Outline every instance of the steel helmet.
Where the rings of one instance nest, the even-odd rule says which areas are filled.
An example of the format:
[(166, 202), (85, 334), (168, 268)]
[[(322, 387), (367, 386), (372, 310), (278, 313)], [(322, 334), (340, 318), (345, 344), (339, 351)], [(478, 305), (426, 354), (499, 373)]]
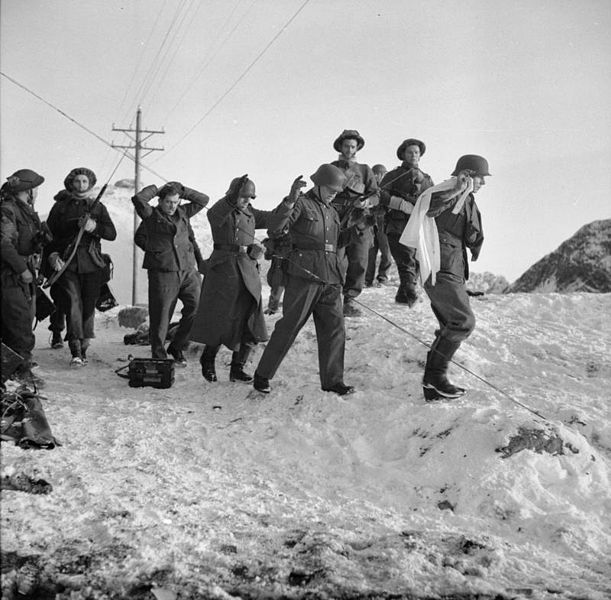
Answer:
[(337, 192), (341, 192), (344, 188), (346, 181), (346, 177), (343, 171), (334, 165), (328, 164), (323, 164), (317, 168), (315, 173), (310, 176), (311, 181), (317, 186), (325, 186)]
[(232, 179), (229, 188), (226, 193), (226, 196), (248, 197), (252, 199), (256, 199), (256, 190), (254, 182), (248, 178), (248, 174), (243, 176)]
[(36, 188), (44, 182), (44, 177), (43, 177), (34, 171), (29, 169), (20, 169), (8, 178), (6, 184), (4, 184), (5, 188), (8, 192), (18, 192), (25, 191)]
[(455, 168), (451, 176), (456, 176), (460, 171), (465, 170), (474, 171), (477, 176), (490, 176), (488, 162), (483, 156), (469, 154), (461, 156), (458, 160)]
[(89, 184), (88, 191), (94, 187), (97, 181), (95, 173), (91, 170), (82, 166), (81, 168), (76, 168), (71, 170), (64, 180), (65, 189), (72, 192), (73, 191), (73, 182), (77, 175), (84, 175), (88, 178)]

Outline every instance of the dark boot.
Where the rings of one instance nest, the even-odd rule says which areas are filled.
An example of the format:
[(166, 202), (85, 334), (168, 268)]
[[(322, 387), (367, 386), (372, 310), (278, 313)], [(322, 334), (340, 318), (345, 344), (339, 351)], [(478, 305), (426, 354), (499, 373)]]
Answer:
[(60, 331), (53, 331), (52, 333), (51, 344), (51, 348), (55, 349), (59, 349), (63, 347), (63, 341), (62, 336)]
[(244, 372), (243, 368), (248, 359), (252, 349), (251, 345), (242, 343), (238, 351), (233, 351), (230, 369), (230, 381), (235, 382), (250, 382), (254, 379), (252, 376)]
[(441, 398), (457, 398), (461, 396), (465, 393), (465, 389), (452, 384), (447, 377), (447, 371), (449, 363), (454, 354), (460, 345), (460, 342), (451, 341), (445, 338), (437, 338), (431, 347), (430, 351), (427, 355), (427, 361), (423, 381), (423, 390), (426, 401), (429, 401)]
[(271, 388), (270, 386), (269, 379), (261, 376), (255, 371), (253, 385), (255, 390), (266, 394), (271, 392)]
[(176, 347), (172, 341), (167, 349), (167, 353), (171, 355), (174, 361), (175, 366), (182, 368), (185, 368), (187, 365), (187, 361), (182, 350)]
[(416, 288), (414, 284), (401, 283), (395, 297), (395, 302), (408, 305), (410, 307), (414, 305), (418, 299)]
[(219, 347), (209, 346), (205, 346), (200, 358), (200, 362), (202, 369), (202, 374), (205, 379), (210, 382), (217, 382), (217, 377), (215, 369), (215, 360)]

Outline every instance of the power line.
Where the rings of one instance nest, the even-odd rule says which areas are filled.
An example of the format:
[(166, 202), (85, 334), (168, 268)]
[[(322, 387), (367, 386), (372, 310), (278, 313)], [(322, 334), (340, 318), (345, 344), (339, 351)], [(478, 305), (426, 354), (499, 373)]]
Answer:
[[(164, 119), (166, 123), (170, 116), (180, 104), (183, 99), (201, 77), (204, 73), (206, 69), (212, 62), (242, 23), (256, 2), (258, 0), (252, 0), (251, 4), (229, 32), (221, 39), (220, 43), (208, 58), (203, 60), (198, 66), (196, 70), (196, 75), (191, 79), (189, 84), (179, 97)], [(241, 0), (237, 2), (230, 14), (219, 30), (223, 30), (233, 17)]]
[[(72, 117), (65, 112), (19, 82), (0, 70), (0, 74), (14, 84), (39, 100), (62, 115), (64, 117), (97, 139), (105, 145), (118, 151), (126, 156), (126, 157), (135, 162), (135, 157), (129, 153), (121, 149), (117, 149), (113, 147), (112, 143), (106, 140), (101, 136)], [(158, 177), (165, 182), (169, 181), (164, 177), (146, 165), (142, 165), (146, 170)]]
[(295, 19), (304, 8), (308, 4), (310, 0), (305, 0), (298, 9), (280, 30), (251, 62), (236, 80), (211, 107), (177, 142), (166, 151), (166, 155), (174, 149), (199, 126), (242, 80), (273, 44)]

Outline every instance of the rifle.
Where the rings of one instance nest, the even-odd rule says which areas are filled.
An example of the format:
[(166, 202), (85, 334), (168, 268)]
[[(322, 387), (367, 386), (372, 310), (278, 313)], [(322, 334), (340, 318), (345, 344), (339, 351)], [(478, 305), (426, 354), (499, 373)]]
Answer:
[[(85, 218), (73, 243), (73, 246), (70, 254), (59, 271), (55, 271), (47, 280), (43, 285), (43, 290), (54, 284), (65, 271), (68, 266), (73, 259), (75, 255), (84, 232), (85, 224), (88, 218)], [(99, 202), (104, 194), (109, 183), (103, 184), (103, 186), (89, 209), (84, 216), (88, 217), (91, 212)]]

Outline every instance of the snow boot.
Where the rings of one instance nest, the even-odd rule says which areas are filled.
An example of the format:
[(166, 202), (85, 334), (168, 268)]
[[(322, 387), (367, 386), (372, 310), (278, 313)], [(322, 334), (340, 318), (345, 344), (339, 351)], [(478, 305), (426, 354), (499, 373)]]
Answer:
[(54, 331), (53, 333), (52, 331), (52, 336), (50, 344), (52, 349), (59, 349), (63, 347), (64, 346), (62, 337), (61, 332)]
[(466, 390), (451, 383), (447, 376), (447, 372), (450, 360), (459, 347), (461, 343), (443, 338), (437, 338), (433, 344), (429, 353), (427, 353), (427, 361), (422, 384), (425, 400), (430, 401), (442, 399), (455, 399), (465, 394)]
[(217, 377), (215, 369), (215, 360), (219, 347), (217, 346), (205, 346), (200, 358), (200, 362), (202, 369), (202, 375), (208, 382), (217, 382)]
[(418, 299), (418, 295), (416, 290), (416, 286), (412, 284), (407, 284), (401, 283), (396, 294), (395, 299), (395, 303), (405, 304), (411, 307), (416, 303)]
[(248, 344), (242, 343), (238, 351), (234, 351), (232, 355), (232, 359), (230, 367), (230, 382), (242, 382), (247, 383), (253, 381), (253, 377), (250, 375), (244, 372), (243, 368), (248, 359), (252, 349), (252, 346)]
[(271, 388), (270, 386), (269, 379), (261, 376), (255, 371), (254, 376), (254, 380), (253, 385), (255, 390), (259, 391), (259, 392), (267, 394), (271, 392)]

